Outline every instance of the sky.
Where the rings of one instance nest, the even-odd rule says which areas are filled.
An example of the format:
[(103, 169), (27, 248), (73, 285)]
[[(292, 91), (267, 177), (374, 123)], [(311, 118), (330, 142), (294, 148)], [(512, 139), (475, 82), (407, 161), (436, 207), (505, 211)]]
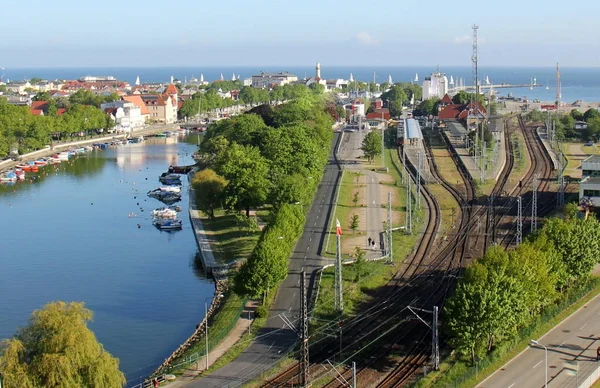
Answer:
[(567, 2), (558, 7), (548, 0), (508, 0), (477, 3), (430, 0), (426, 2), (334, 0), (238, 0), (220, 1), (176, 0), (105, 0), (101, 2), (74, 0), (3, 1), (2, 12), (3, 38), (0, 42), (0, 67), (179, 66), (215, 66), (308, 65), (319, 61), (330, 66), (418, 66), (422, 65), (471, 66), (472, 24), (478, 24), (478, 55), (481, 66), (553, 66), (557, 61), (563, 66), (600, 66), (600, 41), (596, 36), (596, 16), (600, 10), (600, 1), (582, 0), (572, 7)]

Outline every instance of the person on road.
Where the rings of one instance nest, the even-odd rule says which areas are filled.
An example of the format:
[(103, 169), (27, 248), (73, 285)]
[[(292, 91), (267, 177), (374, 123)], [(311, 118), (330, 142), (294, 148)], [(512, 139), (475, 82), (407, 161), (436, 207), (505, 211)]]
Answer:
[(600, 361), (600, 345), (597, 349), (597, 357), (596, 361)]
[(159, 383), (156, 377), (155, 379), (154, 377), (153, 382), (153, 386), (154, 388), (158, 388), (159, 387)]

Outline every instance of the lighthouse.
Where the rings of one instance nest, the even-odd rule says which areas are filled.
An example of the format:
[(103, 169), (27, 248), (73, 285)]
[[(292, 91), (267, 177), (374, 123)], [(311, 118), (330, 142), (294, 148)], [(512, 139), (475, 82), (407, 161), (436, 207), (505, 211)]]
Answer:
[(315, 70), (316, 70), (315, 77), (319, 79), (321, 78), (321, 68), (320, 63), (317, 62)]

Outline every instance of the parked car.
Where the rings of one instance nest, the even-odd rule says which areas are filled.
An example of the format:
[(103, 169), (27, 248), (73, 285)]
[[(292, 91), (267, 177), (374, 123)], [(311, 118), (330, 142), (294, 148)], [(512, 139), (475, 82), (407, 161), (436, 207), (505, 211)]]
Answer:
[(593, 141), (589, 141), (585, 143), (584, 142), (584, 146), (594, 146), (594, 142)]

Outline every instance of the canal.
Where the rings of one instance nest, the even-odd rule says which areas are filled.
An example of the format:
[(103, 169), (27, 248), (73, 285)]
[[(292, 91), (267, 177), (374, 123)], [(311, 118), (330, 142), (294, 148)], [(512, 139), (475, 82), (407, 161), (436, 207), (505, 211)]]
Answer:
[(158, 200), (147, 197), (148, 191), (160, 186), (158, 176), (172, 164), (191, 164), (199, 137), (194, 134), (187, 137), (151, 138), (142, 143), (113, 146), (103, 151), (93, 151), (58, 165), (42, 167), (38, 174), (28, 173), (26, 181), (11, 185), (0, 185), (0, 213), (2, 217), (0, 252), (0, 339), (11, 337), (17, 328), (26, 324), (31, 312), (52, 301), (83, 301), (95, 314), (90, 327), (107, 350), (120, 359), (120, 367), (130, 383), (136, 383), (155, 368), (191, 334), (204, 315), (204, 300), (214, 294), (214, 283), (205, 277), (195, 259), (197, 248), (188, 217), (188, 178), (182, 175), (182, 210), (178, 218), (183, 220), (183, 230), (171, 232), (159, 231), (152, 224), (151, 211), (163, 205)]

